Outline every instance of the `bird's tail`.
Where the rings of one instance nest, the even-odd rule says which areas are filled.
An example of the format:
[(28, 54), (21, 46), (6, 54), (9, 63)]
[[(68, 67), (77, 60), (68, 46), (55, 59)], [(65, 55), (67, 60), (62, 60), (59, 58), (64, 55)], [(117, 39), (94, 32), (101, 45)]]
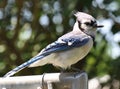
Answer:
[(10, 71), (3, 76), (4, 77), (9, 77), (13, 75), (23, 69), (27, 67), (31, 64), (37, 61), (38, 60), (42, 59), (44, 56), (37, 56), (30, 59), (30, 60), (24, 63)]

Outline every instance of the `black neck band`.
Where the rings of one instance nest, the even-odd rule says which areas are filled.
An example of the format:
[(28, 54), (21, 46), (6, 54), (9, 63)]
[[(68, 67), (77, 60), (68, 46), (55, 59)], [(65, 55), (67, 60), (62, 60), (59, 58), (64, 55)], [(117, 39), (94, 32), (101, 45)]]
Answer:
[(81, 23), (82, 22), (78, 21), (78, 25), (80, 30), (91, 37), (93, 40), (94, 43), (95, 41), (95, 37), (84, 32), (86, 30), (81, 27)]

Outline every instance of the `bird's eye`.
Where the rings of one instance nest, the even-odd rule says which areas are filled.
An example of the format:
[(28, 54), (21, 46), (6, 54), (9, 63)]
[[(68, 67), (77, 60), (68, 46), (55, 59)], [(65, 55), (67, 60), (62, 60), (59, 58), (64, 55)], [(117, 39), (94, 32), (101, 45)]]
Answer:
[(96, 25), (96, 21), (92, 21), (91, 19), (91, 22), (87, 22), (83, 23), (86, 24), (88, 26), (92, 26)]
[(87, 26), (91, 26), (91, 23), (87, 22), (83, 23), (87, 25)]

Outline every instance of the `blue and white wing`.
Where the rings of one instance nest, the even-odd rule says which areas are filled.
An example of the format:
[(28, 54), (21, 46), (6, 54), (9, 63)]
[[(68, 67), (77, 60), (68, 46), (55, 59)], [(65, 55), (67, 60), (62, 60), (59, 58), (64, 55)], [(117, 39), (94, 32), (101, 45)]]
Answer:
[(56, 41), (52, 43), (45, 48), (44, 48), (40, 54), (42, 55), (46, 55), (57, 52), (71, 49), (77, 47), (83, 46), (84, 45), (88, 42), (90, 38), (86, 36), (87, 37), (73, 36), (68, 38), (63, 38), (59, 39)]

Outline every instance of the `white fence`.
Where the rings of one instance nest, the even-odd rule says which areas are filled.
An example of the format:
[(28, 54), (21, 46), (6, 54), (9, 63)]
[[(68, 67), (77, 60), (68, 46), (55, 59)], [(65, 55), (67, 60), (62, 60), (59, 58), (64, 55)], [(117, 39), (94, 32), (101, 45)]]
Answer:
[(43, 75), (26, 76), (20, 76), (14, 77), (2, 78), (1, 76), (0, 81), (0, 89), (87, 89), (88, 87), (88, 78), (86, 73), (82, 73), (76, 72), (78, 73), (47, 73)]

